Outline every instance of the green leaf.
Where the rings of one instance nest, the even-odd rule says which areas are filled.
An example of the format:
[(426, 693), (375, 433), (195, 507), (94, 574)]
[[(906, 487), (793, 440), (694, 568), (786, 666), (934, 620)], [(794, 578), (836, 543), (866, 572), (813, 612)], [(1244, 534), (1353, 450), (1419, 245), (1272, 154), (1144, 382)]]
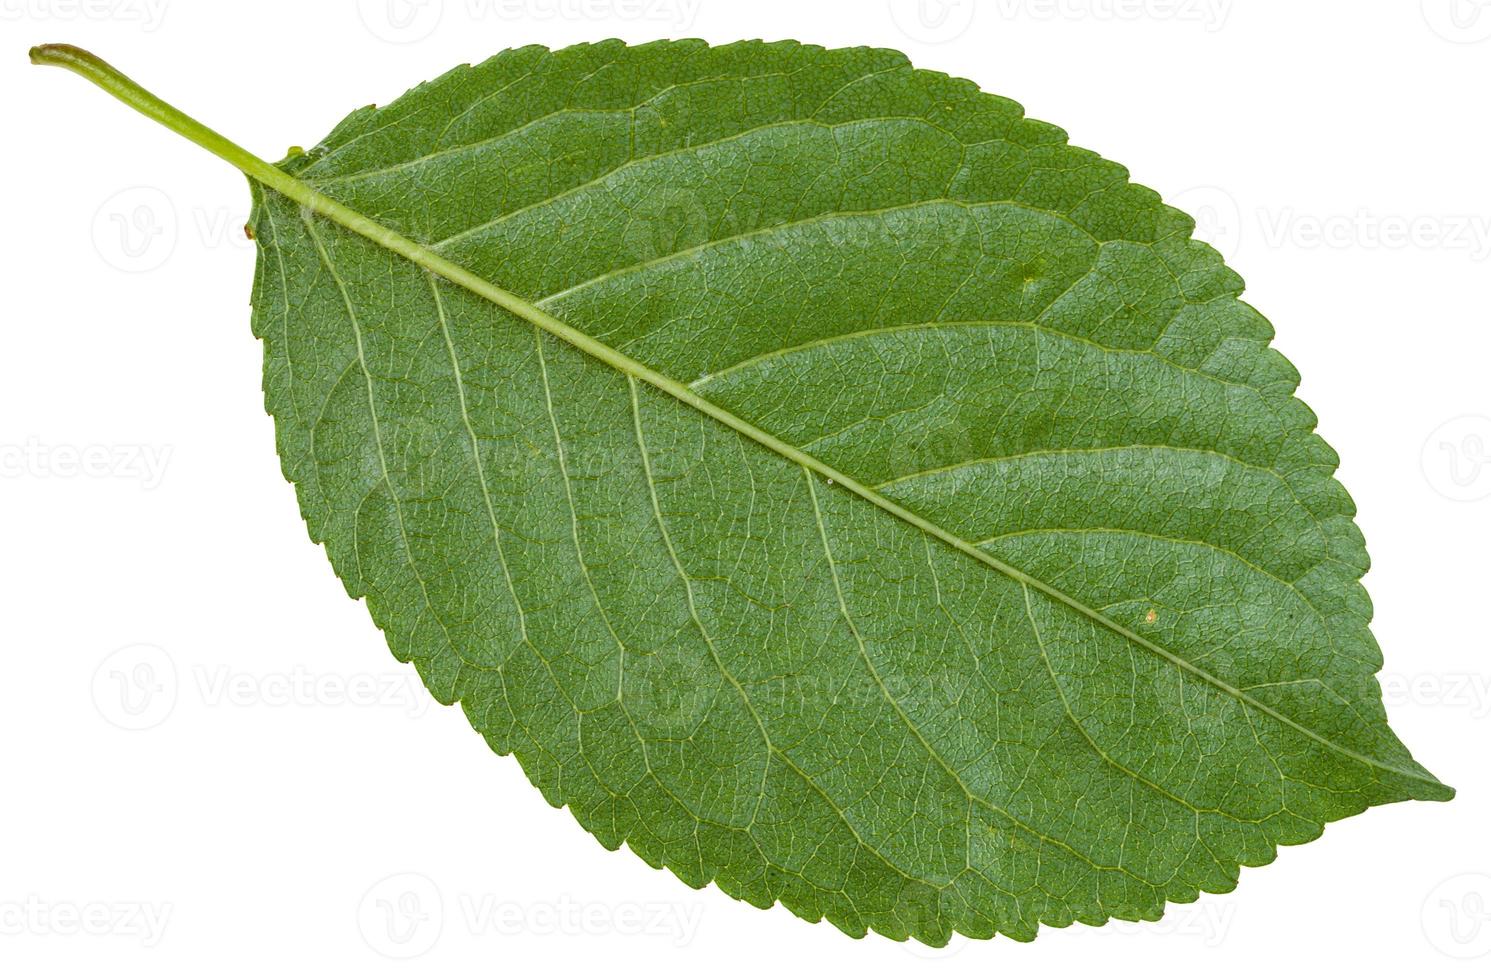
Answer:
[(1166, 904), (1234, 888), (1239, 870), (1376, 803), (1451, 798), (1388, 729), (1377, 680), (1363, 542), (1312, 413), (1292, 396), (1298, 377), (1214, 250), (1190, 238), (1194, 223), (1108, 162), (968, 82), (912, 68), (898, 52), (753, 42), (717, 47), (689, 42), (513, 49), (349, 116), (322, 143), (271, 168), (213, 134), (196, 138), (255, 178), (254, 332), (264, 341), (266, 402), (310, 532), (405, 662), (600, 841), (762, 907), (780, 901), (804, 918), (941, 945), (954, 932), (1032, 939), (1039, 924), (1157, 918)]

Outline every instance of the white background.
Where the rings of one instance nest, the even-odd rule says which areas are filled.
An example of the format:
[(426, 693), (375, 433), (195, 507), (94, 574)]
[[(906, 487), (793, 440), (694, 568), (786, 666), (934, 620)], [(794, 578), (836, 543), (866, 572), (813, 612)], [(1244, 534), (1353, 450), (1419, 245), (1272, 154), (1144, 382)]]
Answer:
[[(1491, 131), (1491, 7), (1485, 0), (1304, 3), (1254, 0), (867, 0), (837, 3), (692, 0), (372, 0), (316, 4), (286, 0), (0, 0), (4, 215), (0, 223), (0, 492), (3, 679), (0, 683), (0, 972), (7, 976), (359, 975), (781, 976), (1189, 975), (1224, 978), (1323, 971), (1484, 978), (1491, 967), (1488, 573), (1491, 525)], [(531, 788), (514, 760), (495, 757), (459, 714), (426, 697), (307, 538), (261, 405), (259, 348), (248, 327), (253, 251), (241, 233), (249, 196), (237, 172), (67, 74), (26, 64), (29, 43), (66, 40), (92, 48), (159, 93), (272, 160), (291, 143), (311, 145), (348, 111), (507, 46), (611, 37), (797, 38), (827, 45), (880, 44), (1017, 100), (1192, 212), (1250, 283), (1246, 297), (1271, 318), (1361, 511), (1392, 723), (1422, 762), (1461, 791), (1455, 803), (1388, 806), (1329, 827), (1321, 840), (1244, 873), (1236, 892), (1173, 908), (1161, 923), (1043, 931), (1037, 943), (959, 941), (941, 951), (842, 934), (686, 886), (623, 851), (609, 853)]]

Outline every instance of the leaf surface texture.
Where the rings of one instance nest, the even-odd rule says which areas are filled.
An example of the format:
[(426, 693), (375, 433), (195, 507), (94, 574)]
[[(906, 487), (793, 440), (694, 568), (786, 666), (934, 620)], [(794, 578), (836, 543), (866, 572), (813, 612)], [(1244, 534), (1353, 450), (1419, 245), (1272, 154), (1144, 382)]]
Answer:
[(341, 579), (442, 702), (460, 702), (474, 727), (603, 843), (763, 907), (779, 900), (804, 918), (940, 944), (953, 933), (1033, 938), (1038, 925), (1158, 917), (1166, 904), (1233, 888), (1239, 871), (1373, 804), (1450, 797), (1389, 731), (1375, 675), (1381, 663), (1360, 578), (1369, 564), (1349, 499), (1265, 319), (1238, 299), (1243, 282), (1191, 234), (1194, 223), (1108, 162), (968, 82), (914, 69), (897, 52), (758, 43), (604, 43), (557, 50), (519, 48), (421, 85), (387, 107), (360, 109), (284, 170), (689, 388), (812, 459), (807, 466), (263, 188), (256, 188), (254, 329), (265, 345), (265, 388), (285, 471)]

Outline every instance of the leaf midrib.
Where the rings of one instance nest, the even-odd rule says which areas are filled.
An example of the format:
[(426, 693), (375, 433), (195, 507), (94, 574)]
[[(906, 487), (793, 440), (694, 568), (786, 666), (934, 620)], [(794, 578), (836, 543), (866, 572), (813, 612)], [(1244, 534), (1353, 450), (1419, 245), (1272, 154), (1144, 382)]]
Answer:
[(1367, 756), (1328, 738), (1051, 585), (994, 556), (884, 496), (862, 482), (707, 399), (687, 385), (590, 336), (529, 301), (329, 197), (262, 160), (253, 173), (236, 162), (250, 176), (296, 202), (443, 278), (493, 303), (629, 377), (640, 380), (907, 523), (961, 553), (1073, 610), (1217, 689), (1250, 708), (1294, 730), (1338, 754), (1378, 770), (1430, 785), (1443, 786), (1433, 777)]

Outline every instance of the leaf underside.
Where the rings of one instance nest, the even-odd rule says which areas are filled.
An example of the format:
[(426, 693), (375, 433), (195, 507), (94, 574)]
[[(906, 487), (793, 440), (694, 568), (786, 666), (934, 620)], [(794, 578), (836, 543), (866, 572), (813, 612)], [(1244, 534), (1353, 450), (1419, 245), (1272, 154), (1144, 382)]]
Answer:
[[(856, 493), (411, 263), (256, 186), (254, 329), (265, 345), (265, 396), (305, 520), (347, 587), (441, 702), (458, 702), (495, 751), (515, 754), (536, 786), (611, 849), (625, 842), (648, 863), (763, 907), (779, 901), (806, 919), (940, 945), (953, 933), (1032, 939), (1038, 926), (1158, 918), (1166, 904), (1234, 888), (1239, 870), (1374, 804), (1453, 795), (1413, 760), (1385, 722), (1355, 510), (1265, 319), (1238, 299), (1243, 283), (1156, 194), (1007, 101), (878, 49), (827, 50), (793, 43), (607, 42), (555, 51), (528, 46), (455, 70), (383, 107), (361, 109), (282, 169), (662, 373), (873, 491)], [(930, 535), (876, 502), (899, 503), (940, 531)], [(972, 544), (1028, 581), (948, 545)]]

